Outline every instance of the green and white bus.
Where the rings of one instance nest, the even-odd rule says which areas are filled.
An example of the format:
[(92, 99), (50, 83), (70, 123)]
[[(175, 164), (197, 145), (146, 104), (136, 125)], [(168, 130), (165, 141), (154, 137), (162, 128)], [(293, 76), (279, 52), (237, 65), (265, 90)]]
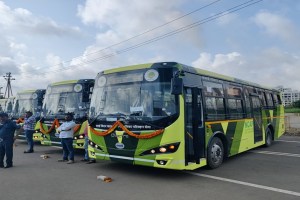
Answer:
[[(16, 120), (16, 123), (21, 124), (25, 123), (24, 122), (24, 118), (26, 110), (27, 111), (31, 111), (35, 117), (37, 121), (40, 119), (42, 108), (44, 96), (46, 90), (44, 89), (35, 89), (31, 90), (26, 90), (18, 92), (15, 99), (13, 106), (11, 117), (12, 120)], [(25, 139), (25, 137), (24, 133), (18, 135), (19, 139)]]
[(65, 120), (66, 113), (74, 113), (74, 120), (77, 125), (74, 128), (74, 132), (73, 145), (75, 148), (84, 149), (84, 132), (87, 126), (87, 117), (89, 109), (91, 96), (94, 83), (94, 79), (80, 79), (78, 80), (71, 80), (53, 83), (48, 85), (43, 103), (42, 110), (42, 116), (41, 120), (37, 122), (35, 129), (37, 131), (33, 135), (33, 139), (36, 141), (41, 141), (41, 144), (46, 145), (54, 145), (61, 146), (61, 141), (58, 134), (56, 130)]
[(5, 112), (6, 108), (7, 98), (2, 98), (4, 99), (0, 99), (0, 112)]
[(278, 91), (253, 83), (173, 62), (164, 62), (123, 67), (104, 71), (97, 75), (91, 102), (89, 117), (89, 154), (91, 158), (109, 160), (153, 167), (181, 170), (192, 170), (206, 165), (211, 168), (219, 167), (225, 158), (229, 157), (262, 145), (270, 146), (274, 140), (280, 137), (284, 131), (284, 111)]
[(36, 118), (39, 119), (41, 114), (44, 96), (46, 90), (44, 89), (35, 89), (31, 90), (27, 90), (21, 91), (17, 93), (13, 107), (12, 114), (12, 118), (13, 120), (17, 120), (19, 119), (21, 123), (22, 121), (26, 111), (31, 111)]
[(9, 116), (11, 119), (12, 115), (13, 107), (15, 100), (15, 96), (11, 96), (8, 98), (7, 99), (5, 107), (5, 111)]

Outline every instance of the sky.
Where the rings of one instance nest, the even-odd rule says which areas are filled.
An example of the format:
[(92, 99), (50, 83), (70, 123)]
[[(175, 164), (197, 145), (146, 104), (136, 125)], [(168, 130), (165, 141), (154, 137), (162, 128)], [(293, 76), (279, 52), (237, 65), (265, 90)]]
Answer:
[[(67, 1), (55, 0), (0, 0), (0, 85), (2, 93), (7, 85), (3, 76), (10, 71), (15, 79), (11, 82), (14, 95), (19, 91), (30, 89), (44, 89), (49, 84), (58, 81), (89, 78), (95, 78), (98, 72), (107, 69), (145, 63), (173, 61), (257, 83), (270, 87), (282, 86), (300, 90), (300, 19), (300, 0), (265, 0), (261, 1), (253, 0), (153, 0), (149, 1), (133, 0), (71, 0)], [(245, 8), (235, 7), (246, 2), (254, 4)]]

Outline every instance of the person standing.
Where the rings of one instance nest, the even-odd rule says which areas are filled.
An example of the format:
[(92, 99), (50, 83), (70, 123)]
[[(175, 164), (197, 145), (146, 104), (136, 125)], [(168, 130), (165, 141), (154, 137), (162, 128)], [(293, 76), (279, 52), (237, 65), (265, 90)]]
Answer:
[(91, 164), (96, 162), (96, 161), (95, 159), (91, 159), (89, 158), (88, 149), (88, 142), (89, 144), (88, 135), (88, 125), (87, 125), (84, 131), (85, 137), (84, 147), (85, 151), (84, 159), (80, 160), (88, 163), (85, 164)]
[(59, 138), (61, 138), (61, 141), (63, 149), (63, 159), (58, 160), (58, 162), (67, 162), (67, 164), (71, 164), (74, 163), (74, 155), (73, 142), (74, 128), (76, 125), (76, 124), (73, 120), (73, 114), (71, 113), (67, 113), (65, 117), (65, 122), (60, 125), (57, 129), (59, 133)]
[(24, 153), (33, 153), (34, 151), (33, 146), (34, 148), (33, 134), (35, 130), (34, 130), (36, 122), (35, 116), (32, 115), (34, 114), (30, 111), (26, 111), (24, 119), (24, 124), (23, 128), (25, 132), (26, 139), (28, 144), (28, 150), (25, 150)]
[[(1, 122), (0, 129), (0, 168), (9, 168), (13, 167), (13, 145), (15, 137), (14, 136), (15, 130), (21, 128), (21, 126), (16, 124), (16, 123), (9, 119), (8, 118), (8, 114), (6, 113), (0, 113), (0, 124)], [(6, 155), (6, 166), (4, 166), (4, 158)]]
[(85, 161), (87, 162), (89, 161), (88, 148), (88, 125), (87, 125), (84, 130), (85, 139), (84, 144), (84, 148), (85, 152), (84, 157), (81, 161)]

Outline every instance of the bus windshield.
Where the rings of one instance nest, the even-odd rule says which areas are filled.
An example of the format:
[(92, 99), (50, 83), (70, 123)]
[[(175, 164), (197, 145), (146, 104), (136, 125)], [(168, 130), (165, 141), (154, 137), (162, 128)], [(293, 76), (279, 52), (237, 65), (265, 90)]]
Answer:
[(5, 112), (7, 112), (9, 114), (13, 113), (12, 112), (14, 100), (14, 97), (11, 97), (10, 99), (9, 97), (6, 103), (6, 105)]
[(32, 111), (35, 116), (36, 112), (36, 109), (38, 105), (37, 106), (38, 102), (37, 99), (17, 99), (14, 105), (13, 110), (13, 117), (20, 117), (24, 115), (26, 111)]
[[(90, 117), (92, 120), (98, 118), (104, 117), (107, 119), (117, 117), (125, 117), (129, 119), (148, 121), (153, 121), (162, 119), (168, 117), (178, 115), (178, 104), (175, 96), (170, 93), (170, 79), (168, 82), (152, 81), (143, 81), (143, 75), (137, 78), (138, 75), (129, 75), (125, 78), (116, 74), (108, 77), (104, 75), (98, 77), (98, 83), (94, 88), (91, 102)], [(105, 84), (99, 83), (102, 80), (107, 80)]]
[(82, 93), (73, 91), (73, 88), (74, 84), (70, 84), (68, 85), (61, 85), (48, 87), (45, 97), (43, 105), (43, 114), (44, 116), (51, 115), (64, 114), (70, 112), (74, 113), (78, 113), (79, 109), (80, 102), (82, 102)]

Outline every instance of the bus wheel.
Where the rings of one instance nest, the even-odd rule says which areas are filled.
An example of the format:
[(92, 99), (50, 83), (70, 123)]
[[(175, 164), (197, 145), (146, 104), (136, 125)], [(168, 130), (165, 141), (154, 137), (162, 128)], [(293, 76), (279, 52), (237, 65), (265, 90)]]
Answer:
[(266, 130), (266, 138), (265, 147), (268, 147), (272, 145), (272, 133), (270, 129), (268, 127)]
[(207, 155), (207, 159), (208, 167), (212, 169), (219, 167), (222, 163), (224, 158), (224, 149), (222, 141), (217, 137), (214, 137), (210, 143), (208, 147)]

